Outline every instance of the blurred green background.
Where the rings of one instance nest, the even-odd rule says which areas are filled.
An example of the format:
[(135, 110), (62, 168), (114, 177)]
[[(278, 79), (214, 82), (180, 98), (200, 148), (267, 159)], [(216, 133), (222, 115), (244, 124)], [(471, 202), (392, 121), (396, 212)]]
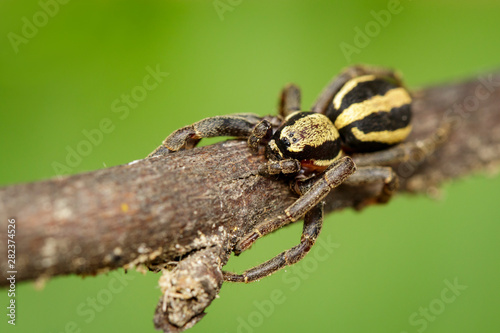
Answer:
[[(52, 0), (32, 1), (0, 1), (0, 185), (51, 178), (60, 173), (77, 173), (121, 164), (145, 157), (173, 130), (208, 116), (238, 112), (274, 114), (278, 92), (287, 82), (297, 82), (303, 89), (303, 104), (307, 108), (332, 76), (351, 63), (380, 64), (400, 69), (411, 88), (468, 78), (499, 67), (500, 2), (484, 0), (470, 1), (258, 1), (227, 0), (205, 1), (71, 1), (63, 5)], [(347, 211), (328, 216), (317, 247), (300, 263), (254, 284), (225, 284), (205, 317), (191, 332), (275, 332), (279, 331), (356, 332), (499, 332), (500, 212), (498, 205), (500, 178), (479, 174), (443, 186), (440, 201), (421, 196), (400, 195), (385, 207), (374, 207), (359, 213)], [(130, 272), (124, 282), (122, 271), (96, 277), (61, 277), (50, 280), (40, 292), (30, 283), (17, 284), (17, 320), (15, 328), (6, 323), (7, 292), (1, 289), (1, 332), (154, 332), (152, 316), (160, 294), (157, 284), (158, 275)], [(262, 239), (248, 253), (230, 260), (228, 268), (242, 271), (297, 243), (302, 227), (297, 224)], [(98, 128), (104, 118), (113, 124), (97, 143), (89, 147), (80, 146), (86, 132)], [(87, 148), (84, 155), (61, 171), (69, 150)], [(156, 81), (146, 78), (150, 70), (162, 72)], [(120, 292), (110, 292), (110, 285), (121, 284)], [(362, 39), (360, 31), (371, 35)]]

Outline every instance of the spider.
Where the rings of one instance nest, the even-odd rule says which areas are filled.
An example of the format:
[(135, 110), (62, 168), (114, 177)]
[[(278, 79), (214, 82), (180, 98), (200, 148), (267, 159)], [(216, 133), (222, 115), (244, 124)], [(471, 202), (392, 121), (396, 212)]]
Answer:
[(449, 126), (441, 126), (433, 136), (419, 141), (403, 143), (411, 131), (411, 96), (396, 73), (388, 69), (364, 66), (354, 66), (345, 70), (330, 82), (320, 95), (310, 111), (300, 111), (300, 89), (291, 83), (282, 90), (278, 117), (260, 117), (254, 114), (237, 114), (207, 118), (175, 131), (164, 140), (163, 145), (171, 152), (192, 148), (203, 138), (222, 136), (244, 137), (253, 153), (257, 153), (260, 145), (264, 144), (267, 161), (258, 168), (261, 176), (284, 175), (292, 178), (292, 189), (301, 196), (277, 218), (259, 223), (253, 231), (243, 237), (236, 245), (233, 251), (238, 255), (247, 249), (259, 238), (303, 217), (304, 221), (301, 239), (299, 244), (267, 261), (240, 274), (223, 271), (225, 281), (248, 283), (269, 275), (288, 265), (296, 263), (306, 255), (314, 244), (322, 227), (324, 200), (331, 190), (342, 183), (361, 185), (382, 181), (384, 187), (377, 198), (377, 202), (387, 202), (398, 187), (398, 179), (390, 164), (406, 161), (416, 154), (423, 158), (433, 153), (438, 146), (448, 136)]

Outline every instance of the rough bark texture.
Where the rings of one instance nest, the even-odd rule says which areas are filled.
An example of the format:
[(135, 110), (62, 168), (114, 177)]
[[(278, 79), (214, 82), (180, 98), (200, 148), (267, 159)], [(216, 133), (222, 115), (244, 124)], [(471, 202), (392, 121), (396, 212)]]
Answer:
[[(7, 218), (15, 218), (18, 228), (16, 235), (16, 281), (40, 279), (67, 274), (89, 275), (122, 267), (130, 268), (146, 264), (151, 268), (164, 271), (160, 283), (165, 295), (160, 301), (155, 318), (156, 327), (167, 331), (181, 331), (195, 324), (203, 315), (203, 310), (216, 296), (222, 283), (221, 267), (225, 264), (235, 243), (258, 222), (277, 215), (296, 199), (284, 181), (256, 176), (258, 165), (264, 161), (262, 154), (253, 156), (243, 141), (228, 141), (210, 146), (169, 154), (162, 150), (153, 157), (106, 169), (62, 178), (0, 188), (0, 229), (7, 230)], [(424, 161), (410, 160), (394, 167), (400, 178), (400, 191), (432, 193), (441, 182), (481, 170), (497, 170), (500, 159), (500, 74), (489, 74), (470, 81), (425, 89), (415, 94), (412, 140), (424, 138), (432, 134), (441, 122), (453, 119), (456, 125), (450, 137), (436, 153)], [(350, 207), (360, 208), (378, 193), (380, 186), (353, 188), (343, 185), (327, 198), (327, 211)], [(0, 237), (0, 248), (6, 248), (7, 237)], [(7, 262), (2, 258), (0, 270), (7, 271)], [(7, 285), (5, 278), (0, 284)]]

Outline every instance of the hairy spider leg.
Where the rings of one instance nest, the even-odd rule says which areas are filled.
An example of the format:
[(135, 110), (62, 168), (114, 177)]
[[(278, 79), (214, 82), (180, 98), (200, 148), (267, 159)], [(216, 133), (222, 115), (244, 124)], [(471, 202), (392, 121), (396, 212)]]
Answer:
[(300, 243), (290, 249), (259, 265), (240, 274), (236, 274), (231, 272), (223, 271), (224, 280), (234, 282), (243, 282), (248, 283), (270, 275), (288, 265), (291, 265), (301, 260), (307, 254), (314, 244), (321, 230), (323, 219), (324, 201), (321, 201), (317, 204), (305, 214), (304, 221), (303, 230)]
[(293, 84), (287, 84), (282, 90), (280, 97), (278, 110), (278, 114), (284, 119), (289, 115), (297, 111), (301, 111), (301, 93), (300, 89), (297, 85)]
[(393, 168), (387, 165), (398, 163), (403, 163), (410, 160), (415, 163), (419, 163), (429, 156), (434, 153), (439, 146), (444, 143), (450, 134), (452, 127), (451, 122), (445, 122), (430, 136), (424, 139), (412, 142), (404, 143), (388, 149), (375, 152), (354, 155), (353, 158), (357, 166), (357, 171), (343, 183), (357, 186), (373, 183), (381, 180), (384, 184), (380, 195), (376, 198), (379, 203), (384, 203), (388, 202), (398, 187), (398, 178)]
[(364, 75), (374, 75), (378, 77), (384, 77), (392, 79), (399, 85), (404, 87), (403, 83), (399, 75), (395, 72), (389, 69), (384, 68), (358, 65), (356, 66), (348, 67), (339, 75), (333, 78), (331, 82), (327, 85), (318, 97), (311, 109), (311, 111), (325, 114), (334, 97), (344, 85), (348, 81), (353, 78)]
[(268, 177), (279, 174), (286, 174), (290, 175), (293, 174), (297, 174), (301, 169), (301, 164), (299, 160), (295, 159), (283, 159), (285, 160), (273, 161), (268, 161), (264, 163), (259, 166), (258, 173), (262, 176)]
[(271, 138), (272, 134), (272, 124), (266, 119), (264, 119), (255, 125), (247, 139), (248, 146), (253, 154), (258, 153), (260, 143), (266, 143)]
[(191, 125), (178, 129), (171, 134), (163, 141), (163, 145), (170, 151), (174, 152), (184, 149), (189, 149), (194, 148), (199, 141), (204, 138), (223, 136), (229, 136), (247, 138), (251, 135), (256, 125), (260, 124), (262, 118), (253, 114), (233, 114), (235, 115), (217, 116), (203, 119)]
[(385, 150), (369, 153), (356, 154), (352, 156), (357, 166), (380, 166), (406, 162), (410, 160), (414, 162), (420, 162), (435, 152), (448, 138), (453, 128), (453, 124), (450, 122), (443, 122), (433, 134), (423, 139), (411, 142), (403, 143)]
[(288, 224), (298, 220), (307, 212), (323, 200), (331, 190), (339, 185), (347, 178), (355, 172), (356, 166), (350, 157), (345, 157), (331, 164), (326, 171), (320, 175), (314, 178), (314, 182), (307, 191), (300, 196), (293, 204), (286, 208), (283, 214), (271, 220), (262, 222), (251, 232), (242, 238), (242, 239), (235, 247), (234, 252), (238, 255), (250, 247), (257, 239), (274, 231)]
[[(278, 114), (284, 119), (289, 115), (297, 111), (300, 111), (301, 95), (300, 89), (297, 85), (289, 84), (283, 88), (281, 93), (278, 108)], [(272, 125), (268, 120), (263, 119), (256, 126), (248, 138), (248, 145), (253, 153), (257, 153), (260, 144), (265, 144), (272, 135)], [(299, 163), (290, 161), (282, 165), (285, 167), (281, 172), (286, 174), (297, 173), (300, 169), (293, 168), (296, 163)], [(273, 165), (268, 168), (271, 172), (262, 174), (272, 175), (280, 173), (280, 171), (275, 172), (277, 163), (273, 163)]]
[(361, 186), (374, 183), (381, 181), (383, 185), (382, 189), (378, 196), (374, 199), (380, 203), (387, 203), (398, 188), (399, 180), (395, 172), (391, 167), (375, 166), (358, 166), (356, 173), (347, 179), (343, 184), (355, 186)]

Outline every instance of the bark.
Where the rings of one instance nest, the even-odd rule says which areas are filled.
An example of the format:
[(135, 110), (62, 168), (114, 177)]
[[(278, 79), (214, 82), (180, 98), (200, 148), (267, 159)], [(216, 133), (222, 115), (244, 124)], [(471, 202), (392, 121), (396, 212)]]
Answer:
[[(251, 155), (245, 142), (234, 140), (170, 154), (161, 148), (154, 156), (122, 165), (97, 171), (27, 184), (14, 185), (0, 189), (0, 230), (7, 230), (8, 218), (16, 220), (16, 278), (18, 282), (68, 274), (91, 275), (118, 268), (148, 267), (163, 273), (160, 283), (165, 294), (160, 301), (155, 318), (157, 327), (166, 331), (181, 331), (193, 325), (203, 316), (203, 310), (217, 294), (222, 283), (221, 267), (226, 263), (235, 243), (259, 222), (277, 215), (296, 199), (283, 180), (257, 176), (257, 166), (265, 160), (262, 154)], [(484, 75), (474, 80), (425, 89), (415, 93), (412, 140), (429, 137), (443, 121), (454, 120), (455, 126), (450, 138), (430, 157), (422, 161), (417, 157), (394, 167), (400, 179), (400, 191), (434, 193), (441, 183), (478, 171), (496, 171), (500, 160), (500, 73)], [(353, 188), (343, 184), (327, 197), (327, 212), (348, 207), (363, 208), (381, 190), (379, 185)], [(3, 272), (12, 270), (2, 257), (0, 268)], [(7, 237), (1, 237), (0, 248), (7, 248)], [(0, 283), (5, 286), (9, 282), (5, 279)]]

